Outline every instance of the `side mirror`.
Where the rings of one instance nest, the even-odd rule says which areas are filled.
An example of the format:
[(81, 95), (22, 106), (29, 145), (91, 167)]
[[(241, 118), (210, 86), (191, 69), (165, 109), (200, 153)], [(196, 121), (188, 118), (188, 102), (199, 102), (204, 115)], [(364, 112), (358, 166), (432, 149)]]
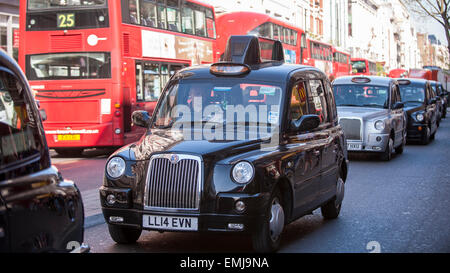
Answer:
[(320, 125), (320, 119), (318, 115), (303, 115), (302, 117), (297, 120), (291, 122), (291, 128), (296, 132), (303, 132), (312, 130), (316, 128)]
[(393, 109), (394, 110), (400, 109), (404, 108), (404, 103), (400, 102), (398, 102), (394, 104)]
[(146, 111), (138, 110), (140, 111), (134, 111), (132, 114), (132, 124), (140, 127), (148, 128), (150, 124), (151, 119), (151, 115)]

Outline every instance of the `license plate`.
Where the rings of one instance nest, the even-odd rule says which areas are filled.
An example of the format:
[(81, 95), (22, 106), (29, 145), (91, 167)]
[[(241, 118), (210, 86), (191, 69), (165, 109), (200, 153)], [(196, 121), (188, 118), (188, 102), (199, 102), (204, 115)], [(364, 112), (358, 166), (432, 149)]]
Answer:
[(143, 215), (143, 227), (146, 228), (156, 229), (163, 230), (176, 230), (197, 231), (198, 229), (198, 218), (192, 217), (175, 217), (171, 216), (151, 215)]
[(352, 150), (361, 150), (362, 148), (362, 144), (355, 144), (349, 143), (347, 147), (347, 150), (351, 151)]
[(57, 137), (58, 141), (79, 141), (81, 138), (82, 137), (78, 134), (74, 135), (58, 135)]

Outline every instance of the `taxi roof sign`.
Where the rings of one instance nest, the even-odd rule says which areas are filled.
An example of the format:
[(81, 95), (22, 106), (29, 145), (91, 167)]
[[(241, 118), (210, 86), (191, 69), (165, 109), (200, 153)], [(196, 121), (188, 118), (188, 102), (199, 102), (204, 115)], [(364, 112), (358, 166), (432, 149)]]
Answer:
[[(251, 35), (244, 35), (240, 36), (234, 35), (228, 39), (227, 46), (222, 59), (220, 60), (223, 62), (243, 64), (250, 65), (261, 64), (261, 49), (259, 39), (258, 37)], [(272, 61), (284, 61), (284, 54), (283, 47), (280, 41), (273, 40), (272, 53)]]

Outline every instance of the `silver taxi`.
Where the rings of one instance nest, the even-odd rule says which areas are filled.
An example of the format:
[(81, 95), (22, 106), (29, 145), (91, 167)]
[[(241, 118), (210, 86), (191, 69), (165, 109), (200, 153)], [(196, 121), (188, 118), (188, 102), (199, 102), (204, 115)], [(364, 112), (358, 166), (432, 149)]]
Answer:
[(338, 112), (339, 122), (343, 129), (347, 142), (347, 148), (349, 152), (372, 152), (379, 153), (382, 159), (388, 161), (390, 160), (394, 151), (398, 154), (402, 154), (406, 141), (406, 132), (407, 121), (402, 102), (398, 84), (396, 80), (391, 78), (371, 76), (350, 76), (346, 77), (340, 77), (333, 82), (333, 89)]

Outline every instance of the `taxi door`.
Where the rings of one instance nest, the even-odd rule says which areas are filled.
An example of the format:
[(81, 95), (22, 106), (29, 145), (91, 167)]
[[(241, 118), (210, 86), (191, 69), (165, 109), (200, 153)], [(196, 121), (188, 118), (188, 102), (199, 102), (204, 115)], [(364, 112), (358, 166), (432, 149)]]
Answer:
[[(293, 179), (294, 197), (294, 215), (299, 216), (307, 213), (314, 208), (319, 189), (320, 178), (321, 156), (320, 140), (317, 139), (317, 132), (296, 132), (290, 128), (286, 136), (286, 146), (289, 156), (287, 165), (292, 167), (294, 171)], [(307, 85), (306, 81), (299, 81), (293, 85), (288, 113), (288, 118), (289, 124), (294, 120), (298, 120), (302, 116), (309, 113), (308, 104), (308, 99), (306, 94)]]
[(394, 146), (396, 147), (399, 145), (401, 145), (404, 139), (404, 135), (406, 132), (406, 121), (404, 112), (403, 108), (397, 109), (393, 109), (394, 105), (399, 102), (401, 102), (401, 96), (399, 92), (399, 88), (397, 84), (393, 84), (390, 89), (391, 89), (390, 99), (391, 117), (391, 123), (395, 133), (395, 141)]

